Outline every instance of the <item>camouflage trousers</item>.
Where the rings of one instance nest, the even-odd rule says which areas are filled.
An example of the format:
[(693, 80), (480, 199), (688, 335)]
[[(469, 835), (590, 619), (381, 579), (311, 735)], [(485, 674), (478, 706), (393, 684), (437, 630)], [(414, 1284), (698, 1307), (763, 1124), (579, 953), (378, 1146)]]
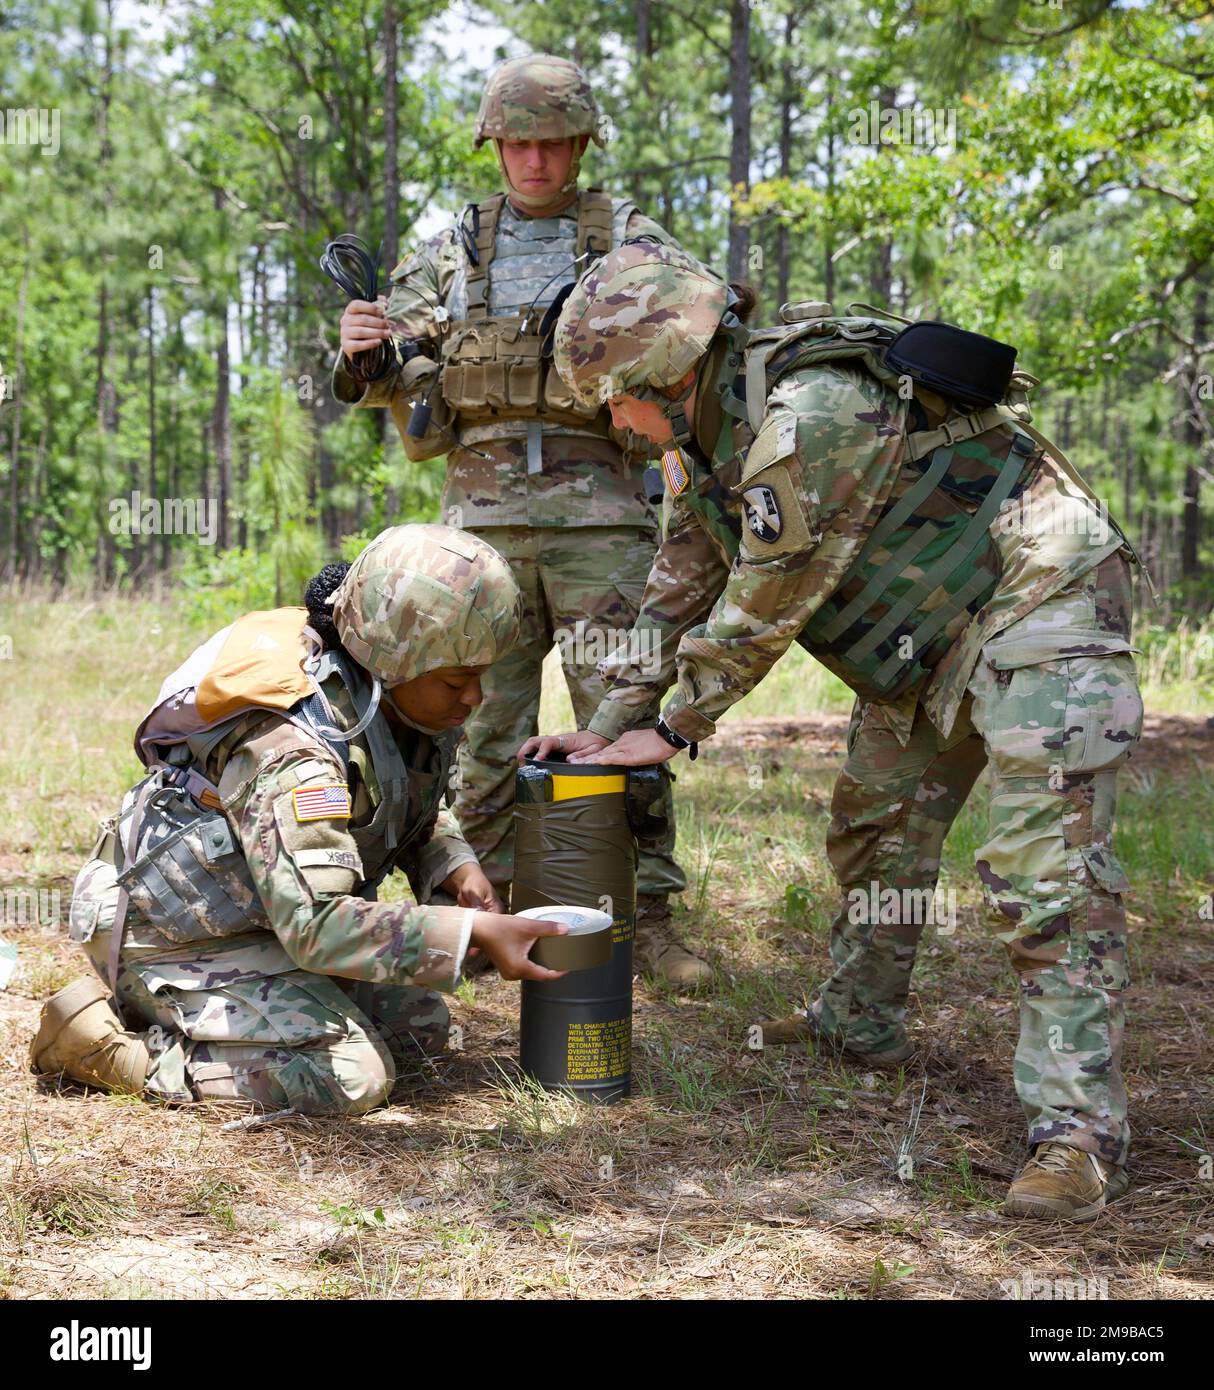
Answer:
[[(144, 1093), (168, 1101), (251, 1102), (268, 1109), (332, 1115), (363, 1113), (386, 1101), (400, 1072), (443, 1050), (449, 1029), (448, 1007), (437, 993), (419, 988), (365, 984), (295, 969), (277, 940), (269, 932), (227, 941), (201, 940), (194, 951), (156, 960), (123, 948), (116, 992), (127, 1027), (141, 1032), (153, 1059)], [(96, 929), (81, 944), (97, 972), (108, 981), (111, 930), (118, 893), (113, 864), (91, 859), (78, 876), (73, 903), (97, 904)], [(133, 913), (127, 920), (128, 936), (146, 944), (154, 930)]]
[[(470, 527), (507, 560), (523, 594), (524, 612), (520, 639), (513, 650), (481, 676), (483, 700), (465, 724), (466, 739), (460, 744), (454, 809), (462, 831), (490, 881), (503, 890), (513, 874), (513, 805), (518, 746), (538, 731), (542, 664), (556, 642), (577, 726), (585, 728), (605, 692), (596, 668), (612, 641), (623, 641), (637, 614), (656, 546), (655, 533), (639, 527), (502, 527)], [(685, 875), (675, 859), (675, 823), (669, 780), (665, 796), (654, 814), (664, 819), (668, 829), (639, 854), (637, 892), (652, 894), (680, 893), (686, 886)]]
[[(935, 889), (944, 839), (983, 767), (992, 772), (988, 838), (975, 855), (991, 925), (1019, 977), (1020, 1029), (1013, 1080), (1027, 1117), (1029, 1145), (1052, 1139), (1081, 1148), (1115, 1164), (1125, 1163), (1129, 1142), (1126, 1093), (1120, 1070), (1128, 973), (1123, 892), (1130, 886), (1111, 848), (1118, 768), (1128, 759), (1140, 736), (1143, 711), (1132, 654), (1114, 649), (1102, 655), (1047, 656), (1069, 645), (1057, 629), (1083, 598), (1082, 582), (1043, 604), (986, 646), (971, 678), (957, 728), (945, 742), (920, 709), (905, 747), (872, 706), (859, 701), (852, 715), (846, 762), (834, 790), (827, 852), (845, 898), (830, 935), (834, 972), (819, 988), (811, 1005), (827, 1036), (862, 1050), (886, 1049), (903, 1040), (908, 992), (922, 926), (924, 897)], [(863, 905), (881, 903), (879, 915)]]

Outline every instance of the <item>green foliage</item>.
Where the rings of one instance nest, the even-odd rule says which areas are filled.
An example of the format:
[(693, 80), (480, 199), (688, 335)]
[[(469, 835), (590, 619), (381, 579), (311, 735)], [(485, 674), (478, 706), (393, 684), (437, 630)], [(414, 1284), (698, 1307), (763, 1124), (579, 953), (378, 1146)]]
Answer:
[[(584, 177), (633, 198), (704, 259), (721, 264), (731, 217), (747, 226), (760, 318), (772, 319), (783, 297), (879, 301), (911, 316), (948, 318), (1018, 345), (1021, 364), (1041, 379), (1039, 416), (1110, 499), (1165, 590), (1164, 625), (1212, 606), (1214, 427), (1210, 417), (1211, 259), (1214, 254), (1213, 30), (1202, 0), (1070, 0), (1061, 8), (1031, 0), (837, 0), (766, 0), (749, 8), (751, 180), (729, 189), (731, 7), (703, 0), (603, 0), (589, 17), (581, 0), (486, 0), (477, 8), (425, 0), (397, 6), (397, 187), (385, 187), (387, 100), (382, 0), (352, 10), (307, 0), (202, 0), (143, 27), (143, 7), (17, 2), (0, 23), (0, 77), (14, 109), (45, 102), (60, 121), (55, 151), (7, 135), (0, 160), (0, 234), (9, 253), (0, 287), (0, 485), (8, 506), (0, 540), (0, 574), (70, 582), (187, 584), (195, 595), (246, 592), (289, 600), (312, 562), (400, 520), (437, 520), (445, 460), (408, 464), (385, 412), (345, 410), (327, 392), (342, 298), (317, 267), (325, 240), (348, 229), (377, 245), (393, 206), (402, 254), (426, 226), (500, 185), (493, 149), (471, 152), (471, 126), (485, 72), (458, 57), (464, 38), (494, 22), (504, 37), (492, 59), (540, 49), (567, 54), (587, 67), (612, 130), (608, 149), (587, 151)], [(201, 547), (192, 536), (114, 535), (110, 504), (131, 494), (222, 502), (226, 543)], [(883, 117), (940, 119), (892, 142), (868, 121), (873, 108)]]

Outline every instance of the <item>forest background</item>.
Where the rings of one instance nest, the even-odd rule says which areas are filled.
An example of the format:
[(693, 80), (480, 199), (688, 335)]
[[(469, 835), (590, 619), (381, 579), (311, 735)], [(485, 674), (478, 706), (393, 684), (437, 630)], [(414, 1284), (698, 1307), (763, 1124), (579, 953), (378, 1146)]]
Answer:
[(0, 16), (0, 228), (6, 272), (0, 277), (0, 577), (22, 588), (172, 591), (190, 622), (225, 621), (240, 608), (298, 599), (301, 582), (325, 561), (399, 520), (438, 519), (444, 460), (410, 465), (385, 413), (348, 411), (328, 390), (343, 298), (317, 264), (327, 238), (349, 230), (382, 247), (384, 267), (500, 181), (491, 148), (471, 152), (471, 121), (492, 63), (534, 49), (568, 54), (590, 72), (614, 138), (585, 161), (589, 179), (633, 198), (704, 259), (758, 287), (762, 322), (790, 297), (872, 302), (914, 317), (943, 317), (1016, 344), (1022, 365), (1039, 377), (1037, 416), (1096, 485), (1150, 566), (1163, 598), (1147, 615), (1144, 640), (1188, 634), (1189, 671), (1209, 657), (1214, 487), (1210, 299), (1214, 242), (1214, 6), (1197, 0), (633, 0), (448, 3), (438, 0), (219, 0), (151, 5), (116, 0), (16, 0)]

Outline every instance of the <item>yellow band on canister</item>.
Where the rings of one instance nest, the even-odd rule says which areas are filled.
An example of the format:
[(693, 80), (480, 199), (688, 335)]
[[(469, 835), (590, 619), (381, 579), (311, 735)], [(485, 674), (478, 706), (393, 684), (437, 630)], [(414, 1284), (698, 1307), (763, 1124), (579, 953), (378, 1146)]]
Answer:
[(615, 793), (625, 793), (625, 774), (609, 774), (593, 776), (576, 776), (553, 773), (551, 777), (553, 786), (553, 802), (579, 797)]

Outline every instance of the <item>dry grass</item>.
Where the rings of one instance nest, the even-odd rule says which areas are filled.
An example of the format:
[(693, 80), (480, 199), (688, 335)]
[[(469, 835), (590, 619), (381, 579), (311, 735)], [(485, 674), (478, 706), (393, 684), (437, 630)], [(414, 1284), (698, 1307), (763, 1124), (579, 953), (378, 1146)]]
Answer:
[[(230, 1109), (164, 1108), (78, 1089), (39, 1086), (26, 1070), (26, 1049), (43, 995), (78, 972), (77, 956), (52, 924), (2, 928), (19, 946), (20, 971), (0, 1001), (0, 1294), (16, 1298), (71, 1296), (264, 1298), (553, 1297), (989, 1299), (1021, 1276), (1107, 1278), (1110, 1299), (1214, 1297), (1209, 1035), (1214, 926), (1198, 910), (1214, 883), (1208, 827), (1214, 815), (1214, 733), (1201, 718), (1154, 718), (1126, 785), (1118, 847), (1135, 882), (1132, 1016), (1126, 1063), (1135, 1137), (1132, 1192), (1087, 1228), (1004, 1220), (997, 1208), (1022, 1152), (1022, 1120), (1009, 1078), (1016, 1019), (1012, 976), (981, 922), (968, 862), (981, 835), (981, 795), (961, 818), (946, 848), (945, 883), (958, 888), (963, 917), (955, 936), (925, 936), (912, 1004), (919, 1058), (897, 1075), (866, 1074), (800, 1048), (748, 1050), (748, 1024), (790, 1010), (825, 969), (831, 886), (821, 847), (846, 721), (837, 713), (740, 719), (679, 772), (680, 827), (690, 881), (684, 927), (721, 965), (720, 991), (694, 1002), (637, 985), (634, 1100), (604, 1110), (536, 1092), (516, 1073), (517, 986), (481, 977), (452, 1003), (467, 1045), (403, 1081), (392, 1106), (356, 1122), (297, 1119), (228, 1130)], [(132, 628), (117, 627), (105, 662), (89, 657), (90, 618), (49, 609), (21, 620), (4, 694), (6, 839), (0, 864), (10, 883), (67, 890), (99, 814), (109, 811), (132, 768), (128, 735), (163, 673), (199, 634), (180, 634), (159, 654), (147, 640), (151, 609)], [(53, 686), (42, 674), (47, 650), (58, 656)]]

